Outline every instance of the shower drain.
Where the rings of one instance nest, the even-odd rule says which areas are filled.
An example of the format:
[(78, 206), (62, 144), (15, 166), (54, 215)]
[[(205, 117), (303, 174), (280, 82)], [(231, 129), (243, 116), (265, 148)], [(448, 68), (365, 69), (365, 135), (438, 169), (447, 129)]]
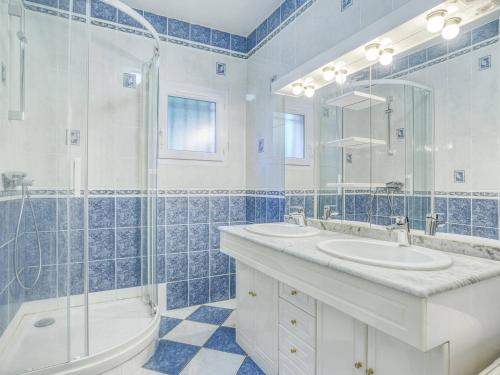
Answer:
[(39, 320), (34, 323), (34, 327), (39, 328), (41, 328), (49, 326), (55, 323), (55, 319), (53, 318), (45, 318)]

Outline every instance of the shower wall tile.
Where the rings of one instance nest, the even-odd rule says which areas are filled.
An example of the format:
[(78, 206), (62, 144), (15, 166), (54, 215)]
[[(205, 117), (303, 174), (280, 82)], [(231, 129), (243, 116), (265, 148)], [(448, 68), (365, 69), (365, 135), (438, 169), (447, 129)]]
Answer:
[(189, 227), (189, 252), (195, 251), (199, 251), (208, 250), (210, 247), (209, 238), (210, 240), (209, 229), (209, 224), (190, 224)]
[(116, 228), (116, 257), (119, 258), (133, 257), (137, 257), (141, 256), (141, 243), (142, 233), (141, 228)]
[(94, 261), (96, 260), (113, 259), (115, 258), (115, 230), (111, 229), (101, 229), (97, 230), (89, 230), (89, 238), (88, 242), (89, 250), (89, 260)]
[(141, 285), (141, 260), (138, 256), (134, 258), (118, 259), (116, 261), (116, 284), (117, 289), (124, 288), (136, 287)]
[(40, 276), (35, 284), (35, 281), (38, 275), (38, 267), (30, 267), (24, 268), (21, 278), (22, 282), (28, 287), (33, 287), (30, 289), (26, 290), (24, 300), (29, 301), (52, 298), (57, 296), (57, 265), (41, 266)]
[(175, 225), (173, 226), (166, 226), (166, 252), (167, 254), (183, 252), (188, 252), (188, 225)]
[(209, 258), (210, 252), (208, 251), (201, 251), (197, 252), (193, 252), (189, 253), (189, 279), (195, 279), (199, 278), (208, 277), (210, 273), (210, 268), (209, 270), (210, 262)]
[[(36, 222), (37, 228), (40, 231), (53, 231), (57, 229), (57, 199), (51, 198), (43, 198), (41, 199), (35, 199), (31, 200), (33, 210)], [(23, 210), (24, 230), (28, 232), (34, 232), (36, 229), (30, 204), (26, 202)]]
[(107, 198), (89, 198), (89, 229), (106, 228), (115, 228), (115, 198)]
[[(143, 28), (141, 24), (139, 23), (134, 19), (125, 13), (119, 10), (118, 9), (118, 13), (117, 17), (118, 23), (123, 25), (141, 29)], [(138, 9), (133, 9), (142, 16), (143, 15), (143, 11)]]
[[(71, 295), (75, 295), (82, 294), (84, 290), (84, 284), (83, 286), (84, 278), (84, 267), (83, 263), (74, 263), (70, 264), (58, 265), (58, 297), (62, 297), (67, 296), (69, 292)], [(68, 278), (68, 274), (69, 272), (70, 283), (67, 282)]]
[(89, 261), (89, 286), (90, 292), (95, 292), (115, 289), (115, 260), (105, 260), (103, 261)]
[(189, 282), (189, 300), (191, 305), (196, 305), (208, 303), (210, 302), (210, 288), (209, 277), (201, 278)]
[(144, 16), (147, 21), (149, 21), (156, 31), (160, 34), (167, 35), (168, 33), (168, 18), (163, 16), (148, 12), (144, 12)]
[(166, 225), (181, 224), (188, 224), (188, 197), (166, 197), (166, 204), (165, 208), (166, 212)]
[(216, 196), (214, 197), (210, 197), (210, 222), (214, 223), (229, 222), (229, 196)]
[(116, 198), (116, 227), (137, 227), (141, 225), (141, 198), (137, 197), (129, 197), (125, 198)]
[(189, 223), (209, 223), (209, 197), (205, 196), (195, 196), (193, 197), (189, 197)]
[(177, 282), (167, 283), (167, 309), (174, 309), (186, 307), (189, 305), (188, 285), (188, 281)]
[(246, 221), (246, 198), (243, 196), (231, 196), (230, 199), (230, 221), (235, 222), (242, 222)]
[(199, 25), (192, 24), (191, 27), (191, 33), (190, 37), (192, 41), (199, 43), (206, 44), (210, 44), (211, 38), (211, 30), (210, 28)]
[(178, 254), (171, 254), (167, 255), (166, 262), (166, 276), (167, 282), (172, 282), (186, 280), (188, 279), (188, 253), (180, 253)]
[(218, 30), (212, 29), (211, 38), (211, 45), (218, 48), (226, 49), (230, 49), (230, 34), (226, 32)]
[(168, 35), (177, 38), (189, 40), (190, 32), (190, 24), (186, 22), (179, 20), (170, 18), (168, 21)]
[(117, 22), (117, 9), (112, 6), (105, 3), (99, 0), (91, 0), (91, 16), (105, 21)]

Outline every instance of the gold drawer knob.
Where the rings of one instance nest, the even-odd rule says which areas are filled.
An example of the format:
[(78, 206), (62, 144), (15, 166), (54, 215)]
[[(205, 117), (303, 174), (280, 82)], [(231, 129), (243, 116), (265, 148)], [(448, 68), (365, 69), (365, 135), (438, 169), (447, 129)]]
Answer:
[(297, 320), (293, 319), (292, 319), (290, 323), (295, 326), (296, 324), (297, 326)]
[(296, 348), (292, 348), (291, 347), (290, 352), (293, 354), (297, 353), (297, 349)]
[(363, 367), (363, 363), (359, 361), (357, 362), (355, 362), (354, 367), (357, 369), (359, 369)]
[(298, 293), (298, 291), (296, 290), (292, 290), (291, 293), (292, 296), (296, 296)]
[(257, 296), (256, 292), (252, 291), (249, 291), (248, 294), (253, 297), (256, 297)]
[(366, 370), (366, 374), (369, 375), (373, 375), (375, 373), (373, 369), (371, 368), (369, 368)]

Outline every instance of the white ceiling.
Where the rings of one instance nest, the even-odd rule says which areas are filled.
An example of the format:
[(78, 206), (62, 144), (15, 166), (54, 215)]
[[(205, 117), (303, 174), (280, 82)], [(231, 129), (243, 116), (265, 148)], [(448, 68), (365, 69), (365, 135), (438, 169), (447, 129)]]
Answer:
[(244, 36), (248, 35), (281, 4), (282, 0), (121, 0), (125, 3), (135, 8), (146, 10), (155, 13), (197, 24)]

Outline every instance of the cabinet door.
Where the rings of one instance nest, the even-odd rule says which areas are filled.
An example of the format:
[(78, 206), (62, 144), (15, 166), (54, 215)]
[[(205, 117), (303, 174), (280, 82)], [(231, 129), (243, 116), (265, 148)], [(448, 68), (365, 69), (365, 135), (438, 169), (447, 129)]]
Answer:
[(448, 343), (427, 352), (422, 352), (415, 348), (373, 328), (369, 327), (368, 332), (368, 367), (372, 369), (374, 375), (399, 375), (403, 374), (408, 375), (448, 375)]
[(253, 292), (255, 292), (253, 286), (254, 273), (253, 269), (249, 267), (245, 264), (238, 261), (236, 263), (237, 270), (236, 295), (237, 300), (236, 319), (236, 338), (239, 345), (250, 355), (252, 355), (252, 350), (255, 333), (255, 329), (254, 325), (255, 319), (254, 317), (256, 308), (256, 297), (253, 297)]
[(261, 367), (265, 373), (270, 375), (277, 373), (278, 353), (278, 285), (277, 281), (258, 271), (254, 271), (254, 288), (257, 294), (255, 298), (256, 304), (256, 309), (254, 310), (255, 328), (255, 351), (254, 349), (255, 360)]
[(317, 375), (364, 375), (366, 370), (367, 330), (368, 329), (366, 325), (339, 311), (329, 306), (318, 302), (317, 309)]

